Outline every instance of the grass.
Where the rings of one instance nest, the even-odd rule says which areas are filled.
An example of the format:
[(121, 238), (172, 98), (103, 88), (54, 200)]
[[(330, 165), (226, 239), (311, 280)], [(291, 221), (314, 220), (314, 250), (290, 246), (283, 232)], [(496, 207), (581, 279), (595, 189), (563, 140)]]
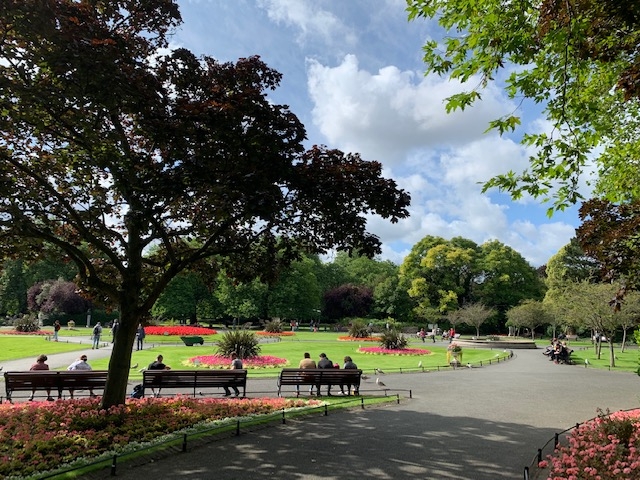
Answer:
[(47, 354), (61, 353), (65, 352), (82, 350), (90, 347), (90, 343), (82, 345), (61, 341), (57, 342), (47, 341), (46, 337), (40, 336), (30, 336), (0, 335), (0, 362), (5, 361), (26, 358), (32, 359), (31, 363), (25, 366), (25, 370), (29, 368), (31, 364), (35, 362), (35, 358), (42, 353)]
[(619, 344), (615, 344), (614, 349), (615, 368), (610, 368), (610, 353), (608, 344), (603, 344), (602, 346), (600, 359), (598, 359), (595, 351), (595, 347), (588, 341), (582, 341), (580, 342), (573, 342), (569, 345), (573, 350), (571, 357), (573, 361), (576, 365), (585, 365), (585, 360), (589, 360), (588, 368), (608, 369), (609, 370), (634, 372), (635, 373), (639, 366), (639, 356), (638, 347), (633, 344), (626, 347), (624, 352), (621, 352), (621, 348)]
[[(376, 342), (363, 342), (337, 341), (340, 334), (333, 332), (297, 332), (295, 337), (284, 337), (278, 342), (261, 344), (261, 354), (285, 358), (289, 361), (288, 367), (297, 367), (305, 352), (309, 352), (314, 360), (318, 360), (319, 354), (324, 353), (335, 363), (343, 364), (344, 355), (349, 355), (357, 365), (367, 373), (372, 373), (377, 368), (389, 373), (403, 371), (418, 371), (447, 366), (446, 355), (446, 343), (423, 343), (418, 340), (410, 340), (409, 348), (429, 349), (432, 353), (428, 355), (407, 356), (387, 355), (373, 355), (357, 352), (359, 346), (378, 346)], [(158, 354), (162, 354), (165, 363), (175, 369), (196, 369), (183, 364), (191, 357), (215, 354), (214, 338), (220, 338), (219, 334), (206, 339), (203, 346), (198, 345), (187, 347), (174, 337), (172, 343), (158, 343), (155, 336), (147, 337), (144, 350), (132, 352), (132, 364), (137, 364), (138, 368), (132, 370), (129, 377), (133, 380), (142, 379), (142, 374), (137, 371), (153, 362)], [(481, 362), (485, 363), (499, 356), (503, 357), (507, 354), (501, 350), (475, 349), (465, 349), (463, 355), (463, 363), (479, 364)], [(250, 369), (248, 375), (252, 378), (273, 378), (277, 376), (280, 368), (272, 369)], [(94, 369), (106, 369), (108, 365), (108, 358), (88, 360)], [(159, 337), (165, 339), (172, 337)], [(421, 368), (418, 362), (422, 362)]]

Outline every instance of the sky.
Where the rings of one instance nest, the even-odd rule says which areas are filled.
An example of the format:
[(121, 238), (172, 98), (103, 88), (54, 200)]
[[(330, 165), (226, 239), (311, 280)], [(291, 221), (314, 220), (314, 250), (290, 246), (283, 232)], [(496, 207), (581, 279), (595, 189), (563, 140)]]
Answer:
[[(514, 104), (493, 84), (483, 92), (481, 102), (462, 112), (446, 113), (443, 99), (468, 87), (438, 76), (426, 76), (421, 50), (426, 40), (439, 36), (437, 26), (423, 19), (408, 22), (405, 0), (178, 0), (184, 24), (171, 36), (171, 46), (187, 48), (198, 55), (206, 55), (225, 62), (256, 55), (283, 75), (280, 87), (268, 96), (275, 103), (288, 105), (307, 128), (307, 147), (321, 145), (361, 154), (363, 159), (382, 162), (384, 176), (395, 180), (398, 186), (411, 194), (410, 217), (395, 224), (376, 216), (368, 218), (368, 230), (381, 238), (383, 251), (379, 258), (400, 264), (415, 243), (429, 235), (449, 239), (460, 236), (480, 244), (495, 239), (515, 249), (534, 267), (541, 266), (574, 236), (579, 220), (576, 207), (547, 217), (548, 204), (528, 197), (516, 202), (497, 190), (482, 194), (482, 183), (495, 175), (513, 170), (520, 173), (526, 166), (529, 153), (517, 142), (523, 131), (545, 129), (544, 119), (538, 117), (539, 109)], [(510, 139), (486, 132), (489, 121), (512, 111), (523, 116), (523, 126)]]

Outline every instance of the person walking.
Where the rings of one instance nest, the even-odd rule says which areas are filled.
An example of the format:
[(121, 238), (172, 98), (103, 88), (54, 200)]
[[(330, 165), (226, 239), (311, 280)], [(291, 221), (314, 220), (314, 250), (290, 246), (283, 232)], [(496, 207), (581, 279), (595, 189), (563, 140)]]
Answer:
[[(82, 355), (79, 359), (70, 364), (67, 368), (68, 371), (91, 371), (92, 368), (87, 362), (88, 359), (86, 355)], [(70, 398), (73, 399), (74, 397), (74, 389), (69, 387)], [(93, 391), (93, 387), (89, 389), (90, 397), (94, 397), (96, 396)]]
[[(46, 355), (42, 354), (37, 357), (37, 358), (35, 363), (30, 367), (30, 371), (36, 371), (49, 370), (49, 366), (46, 362), (48, 358)], [(46, 389), (47, 395), (47, 401), (51, 401), (55, 400), (51, 396), (51, 388), (47, 387)], [(36, 389), (34, 387), (28, 400), (33, 401)]]
[(92, 349), (98, 349), (102, 332), (102, 327), (100, 322), (97, 322), (93, 329), (92, 334), (93, 343), (92, 345)]
[(136, 331), (136, 344), (137, 348), (136, 348), (138, 351), (143, 349), (143, 345), (145, 336), (146, 336), (144, 328), (142, 324), (140, 323)]
[[(231, 357), (232, 361), (231, 362), (230, 369), (243, 369), (243, 364), (240, 358), (239, 359), (236, 352), (232, 352)], [(234, 385), (231, 385), (237, 398), (240, 394), (238, 387)], [(228, 386), (224, 386), (225, 393), (224, 396), (230, 396), (231, 394)]]
[(57, 342), (59, 341), (58, 335), (61, 328), (61, 325), (59, 321), (57, 319), (54, 323), (53, 328), (54, 326), (54, 341)]

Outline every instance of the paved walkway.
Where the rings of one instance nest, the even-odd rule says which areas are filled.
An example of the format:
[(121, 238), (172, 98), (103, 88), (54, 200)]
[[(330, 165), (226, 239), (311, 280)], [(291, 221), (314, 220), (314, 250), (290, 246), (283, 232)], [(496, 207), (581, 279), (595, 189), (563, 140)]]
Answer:
[[(435, 479), (484, 480), (522, 479), (524, 466), (529, 464), (538, 451), (554, 434), (597, 415), (597, 409), (616, 411), (640, 406), (640, 382), (636, 375), (572, 366), (556, 365), (546, 359), (539, 350), (516, 350), (513, 360), (479, 368), (425, 373), (383, 375), (384, 382), (389, 389), (411, 390), (413, 398), (382, 407), (352, 410), (274, 425), (234, 437), (220, 438), (186, 453), (169, 452), (166, 459), (156, 458), (151, 462), (136, 466), (118, 464), (117, 477), (123, 480), (144, 478), (235, 479), (275, 478), (280, 479)], [(275, 380), (249, 380), (247, 392), (275, 392)], [(83, 352), (49, 355), (49, 362), (52, 367), (66, 365)], [(93, 358), (111, 353), (108, 348), (87, 351)], [(365, 394), (377, 389), (372, 379), (361, 385)], [(88, 478), (112, 478), (107, 471), (91, 474)]]

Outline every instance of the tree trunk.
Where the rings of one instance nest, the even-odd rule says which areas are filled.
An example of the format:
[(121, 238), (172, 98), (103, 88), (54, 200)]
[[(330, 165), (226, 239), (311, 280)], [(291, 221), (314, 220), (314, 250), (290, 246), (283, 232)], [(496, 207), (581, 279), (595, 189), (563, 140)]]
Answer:
[(609, 336), (608, 339), (609, 347), (610, 359), (609, 366), (611, 367), (615, 367), (615, 366), (614, 345), (612, 336)]
[(116, 334), (116, 338), (109, 363), (109, 372), (101, 404), (101, 408), (107, 409), (112, 406), (124, 404), (127, 394), (128, 379), (130, 371), (132, 352), (135, 339), (137, 326), (140, 322), (139, 316), (130, 311), (123, 311), (121, 314), (121, 321), (120, 326)]
[(623, 334), (621, 348), (621, 353), (624, 353), (625, 349), (627, 332), (627, 328), (623, 328)]

